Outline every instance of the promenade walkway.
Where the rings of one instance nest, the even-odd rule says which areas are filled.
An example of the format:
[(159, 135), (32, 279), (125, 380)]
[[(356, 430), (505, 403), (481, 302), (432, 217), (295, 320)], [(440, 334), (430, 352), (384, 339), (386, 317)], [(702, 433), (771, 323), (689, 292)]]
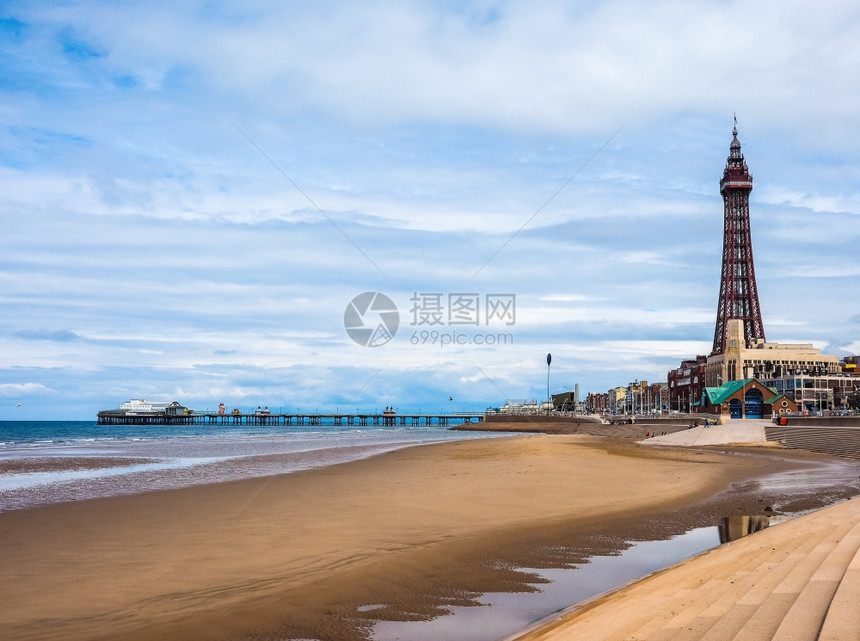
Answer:
[(692, 446), (721, 445), (732, 443), (761, 444), (766, 443), (765, 427), (773, 423), (767, 419), (730, 419), (723, 424), (706, 427), (702, 425), (698, 427), (687, 429), (641, 441), (642, 445)]
[(860, 641), (860, 497), (785, 522), (724, 545), (634, 583), (542, 624), (517, 639), (521, 641), (765, 641)]
[(828, 425), (800, 425), (778, 426), (768, 419), (731, 419), (720, 425), (684, 429), (668, 434), (640, 441), (643, 445), (694, 446), (737, 444), (763, 444), (767, 442), (788, 447), (848, 458), (860, 459), (860, 427), (852, 426), (836, 427)]

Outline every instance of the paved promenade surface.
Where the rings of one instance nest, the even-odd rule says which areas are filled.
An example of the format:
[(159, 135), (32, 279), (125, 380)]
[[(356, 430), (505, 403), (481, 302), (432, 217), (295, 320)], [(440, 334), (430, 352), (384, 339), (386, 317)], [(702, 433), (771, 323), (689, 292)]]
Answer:
[(774, 424), (768, 419), (729, 419), (725, 424), (706, 427), (702, 425), (663, 436), (659, 436), (641, 441), (645, 445), (690, 446), (719, 445), (733, 443), (765, 443), (765, 426)]
[(587, 641), (631, 640), (784, 641), (860, 641), (860, 497), (779, 524), (710, 551), (609, 594), (544, 624), (518, 638), (524, 641)]

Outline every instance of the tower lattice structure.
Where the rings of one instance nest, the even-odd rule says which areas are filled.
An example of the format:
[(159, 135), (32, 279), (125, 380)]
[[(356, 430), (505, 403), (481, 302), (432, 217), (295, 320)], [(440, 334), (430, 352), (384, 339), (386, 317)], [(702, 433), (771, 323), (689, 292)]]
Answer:
[(720, 289), (712, 354), (723, 353), (727, 347), (726, 326), (729, 319), (742, 319), (744, 327), (744, 339), (748, 348), (752, 339), (765, 339), (754, 268), (749, 215), (749, 196), (753, 186), (753, 180), (745, 161), (737, 135), (737, 121), (735, 121), (729, 155), (720, 184), (720, 191), (724, 201), (724, 230)]

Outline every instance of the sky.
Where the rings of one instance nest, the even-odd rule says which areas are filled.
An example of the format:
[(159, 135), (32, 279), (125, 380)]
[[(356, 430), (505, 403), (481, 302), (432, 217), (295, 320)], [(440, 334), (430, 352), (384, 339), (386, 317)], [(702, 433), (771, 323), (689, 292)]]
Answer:
[(668, 369), (711, 349), (719, 284), (723, 205), (718, 189), (737, 115), (739, 139), (754, 180), (750, 209), (755, 266), (766, 335), (770, 342), (808, 343), (838, 357), (860, 352), (860, 6), (853, 2), (745, 1), (331, 2), (193, 1), (169, 3), (130, 0), (123, 2), (0, 1), (0, 419), (90, 419), (133, 398), (180, 402), (197, 410), (265, 406), (280, 411), (473, 411), (552, 394), (579, 388), (581, 397), (636, 380), (665, 381)]

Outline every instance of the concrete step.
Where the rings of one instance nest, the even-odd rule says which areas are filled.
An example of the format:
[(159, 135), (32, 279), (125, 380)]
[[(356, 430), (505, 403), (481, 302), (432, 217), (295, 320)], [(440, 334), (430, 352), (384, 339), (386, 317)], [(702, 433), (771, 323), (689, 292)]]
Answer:
[[(780, 553), (773, 555), (771, 563), (764, 564), (756, 570), (728, 580), (725, 591), (692, 618), (688, 615), (672, 625), (685, 624), (686, 629), (677, 638), (700, 639), (704, 641), (723, 641), (735, 637), (746, 626), (772, 594), (789, 579), (799, 563), (808, 559), (818, 551), (819, 560), (825, 558), (821, 546), (827, 546), (828, 539), (832, 539), (832, 532), (827, 528), (822, 529), (814, 523), (803, 523), (798, 532), (774, 545)], [(806, 561), (811, 564), (809, 572), (814, 571), (814, 562)], [(843, 526), (842, 530), (847, 531), (850, 526)]]
[(789, 426), (767, 426), (765, 430), (767, 440), (780, 443), (784, 446), (852, 458), (860, 459), (860, 429), (851, 428)]
[(847, 449), (854, 449), (860, 446), (853, 437), (848, 437), (840, 435), (815, 435), (811, 436), (805, 435), (783, 435), (777, 439), (773, 439), (781, 442), (792, 443), (807, 443), (819, 446), (836, 446), (843, 447)]
[(818, 641), (860, 641), (860, 548), (855, 553), (842, 578), (825, 616), (821, 630), (818, 636)]
[[(833, 553), (838, 550), (839, 542), (845, 538), (855, 525), (850, 523), (830, 530), (823, 523), (823, 528), (827, 535), (818, 545), (804, 555), (793, 555), (795, 559), (787, 559), (786, 563), (790, 570), (783, 580), (770, 591), (768, 586), (760, 585), (752, 599), (741, 599), (738, 604), (745, 609), (752, 604), (760, 602), (755, 611), (749, 614), (749, 619), (736, 633), (732, 638), (736, 641), (770, 641), (811, 579)], [(819, 603), (823, 597), (819, 586), (811, 589), (809, 600), (811, 604)]]
[(720, 547), (605, 596), (566, 617), (523, 637), (532, 641), (576, 641), (583, 639), (598, 641), (745, 641), (774, 638), (814, 641), (819, 628), (821, 641), (860, 641), (860, 526), (860, 498), (799, 517)]
[[(832, 601), (850, 563), (856, 556), (860, 547), (860, 522), (846, 534), (841, 537), (836, 546), (802, 589), (792, 607), (783, 619), (773, 638), (774, 641), (790, 641), (798, 638), (815, 639), (820, 631)], [(855, 606), (860, 610), (860, 601)]]
[(787, 439), (830, 440), (836, 440), (843, 441), (847, 443), (857, 443), (857, 440), (860, 435), (860, 430), (853, 430), (829, 428), (799, 428), (777, 427), (767, 427), (765, 432), (783, 438)]
[[(658, 616), (652, 615), (636, 629), (626, 628), (608, 638), (627, 639), (648, 639), (652, 641), (673, 641), (722, 640), (729, 639), (745, 626), (774, 588), (784, 582), (799, 560), (804, 559), (833, 536), (833, 532), (809, 520), (796, 526), (791, 536), (782, 540), (778, 546), (759, 544), (761, 549), (751, 552), (756, 536), (745, 538), (717, 549), (726, 557), (720, 571), (711, 574), (711, 579), (702, 581), (694, 588), (659, 595), (665, 603), (675, 603), (679, 606), (677, 610), (655, 607)], [(851, 526), (842, 524), (841, 530), (847, 532)]]
[[(649, 594), (637, 597), (635, 615), (626, 615), (623, 607), (594, 617), (578, 631), (585, 638), (605, 641), (632, 638), (653, 640), (683, 638), (697, 639), (706, 629), (699, 620), (694, 628), (691, 623), (704, 611), (719, 602), (721, 613), (708, 622), (709, 627), (748, 590), (774, 568), (789, 570), (783, 562), (791, 554), (804, 556), (825, 538), (829, 532), (821, 532), (811, 524), (800, 524), (796, 534), (786, 543), (776, 548), (769, 544), (758, 544), (758, 549), (751, 553), (748, 548), (755, 547), (756, 534), (719, 547), (700, 556), (705, 557), (716, 552), (726, 556), (718, 571), (703, 577), (696, 564), (682, 564), (672, 569), (671, 581), (658, 574), (652, 577)], [(677, 609), (672, 609), (671, 604), (677, 604)]]

